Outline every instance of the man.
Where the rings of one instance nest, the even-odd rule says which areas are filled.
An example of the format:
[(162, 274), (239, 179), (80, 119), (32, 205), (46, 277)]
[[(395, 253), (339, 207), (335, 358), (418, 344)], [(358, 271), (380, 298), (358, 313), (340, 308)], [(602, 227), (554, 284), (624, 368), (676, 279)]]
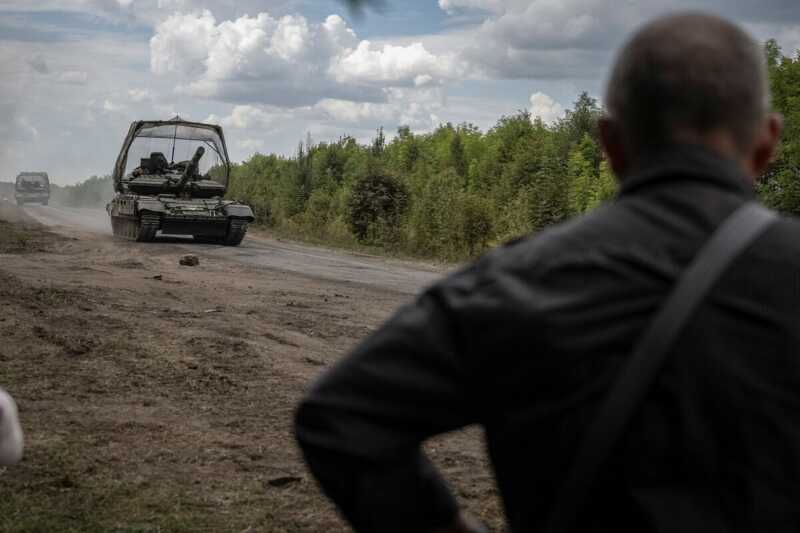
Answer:
[[(618, 56), (606, 91), (607, 116), (599, 123), (602, 143), (622, 186), (617, 200), (583, 217), (498, 249), (427, 290), (313, 385), (297, 412), (296, 433), (311, 471), (357, 531), (478, 531), (461, 518), (454, 499), (419, 447), (430, 436), (472, 424), (482, 424), (510, 528), (515, 532), (542, 531), (586, 429), (637, 340), (693, 257), (725, 218), (754, 196), (753, 183), (771, 161), (781, 130), (781, 118), (769, 113), (766, 72), (761, 48), (739, 28), (714, 16), (692, 13), (660, 18), (637, 31)], [(800, 223), (784, 218), (773, 225), (725, 271), (681, 333), (663, 370), (603, 470), (574, 531), (797, 531), (800, 524)]]

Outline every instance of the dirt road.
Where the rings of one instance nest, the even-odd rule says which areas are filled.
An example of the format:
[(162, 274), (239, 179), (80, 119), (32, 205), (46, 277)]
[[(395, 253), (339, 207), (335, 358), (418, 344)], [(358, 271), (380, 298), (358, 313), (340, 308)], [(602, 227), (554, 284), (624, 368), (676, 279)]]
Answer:
[[(442, 270), (420, 264), (344, 253), (333, 250), (290, 243), (270, 239), (251, 231), (241, 246), (233, 248), (223, 246), (191, 243), (189, 239), (170, 237), (158, 237), (159, 244), (185, 245), (187, 250), (211, 257), (224, 258), (244, 263), (336, 281), (362, 283), (407, 293), (413, 294), (442, 275)], [(25, 212), (43, 224), (67, 232), (78, 230), (97, 233), (106, 236), (110, 235), (109, 217), (103, 209), (73, 208), (50, 206), (29, 205), (24, 207)]]
[[(9, 204), (0, 205), (0, 383), (17, 398), (29, 445), (21, 466), (0, 470), (0, 531), (256, 531), (307, 532), (348, 530), (305, 471), (290, 432), (294, 406), (310, 382), (440, 273), (431, 267), (279, 242), (255, 234), (239, 249), (193, 244), (168, 238), (149, 245), (112, 239), (102, 212), (26, 205), (24, 212)], [(479, 431), (470, 429), (435, 440), (426, 447), (466, 507), (498, 529), (501, 514)], [(200, 257), (199, 267), (180, 267), (177, 260), (190, 249)], [(53, 226), (45, 228), (33, 224), (33, 219)]]

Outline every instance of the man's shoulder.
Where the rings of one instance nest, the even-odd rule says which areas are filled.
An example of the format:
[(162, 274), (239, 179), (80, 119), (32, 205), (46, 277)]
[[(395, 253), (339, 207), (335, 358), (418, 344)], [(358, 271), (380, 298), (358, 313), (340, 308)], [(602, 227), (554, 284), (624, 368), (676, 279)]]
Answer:
[[(643, 214), (640, 206), (633, 202), (615, 202), (600, 207), (586, 214), (549, 227), (540, 232), (515, 239), (490, 252), (482, 259), (484, 270), (522, 269), (528, 271), (544, 271), (559, 265), (566, 265), (577, 262), (588, 263), (606, 258), (610, 255), (619, 258), (627, 255), (638, 259), (645, 253), (661, 257), (669, 252), (668, 248), (683, 237), (677, 230), (674, 234), (663, 228), (653, 219)], [(758, 242), (753, 252), (773, 254), (779, 252), (786, 255), (786, 260), (800, 261), (800, 218), (784, 214)]]
[(527, 235), (508, 242), (489, 253), (482, 260), (486, 269), (522, 269), (528, 271), (546, 269), (554, 265), (572, 261), (589, 261), (604, 250), (617, 247), (629, 239), (633, 213), (623, 203), (614, 203), (601, 206), (588, 213), (548, 227), (534, 234)]
[(784, 214), (760, 237), (749, 251), (750, 254), (761, 255), (767, 255), (778, 261), (792, 262), (800, 265), (800, 219), (796, 216)]
[[(562, 277), (571, 284), (578, 278), (584, 277), (600, 268), (607, 271), (641, 273), (660, 279), (674, 279), (709, 236), (696, 226), (689, 235), (683, 226), (665, 227), (662, 219), (652, 216), (636, 202), (619, 201), (602, 206), (586, 214), (549, 227), (541, 231), (514, 239), (490, 251), (471, 264), (441, 281), (436, 287), (451, 295), (457, 294), (478, 296), (483, 292), (524, 291), (525, 286), (550, 286)], [(800, 218), (784, 215), (747, 253), (769, 257), (771, 264), (781, 263), (790, 268), (795, 264), (800, 272)]]
[(572, 263), (586, 263), (601, 259), (609, 250), (618, 249), (625, 238), (620, 234), (632, 226), (624, 220), (630, 217), (625, 206), (610, 204), (596, 209), (589, 213), (548, 227), (540, 231), (513, 239), (488, 252), (469, 265), (440, 282), (437, 287), (444, 289), (454, 289), (460, 292), (469, 292), (492, 286), (503, 280), (515, 278), (531, 281), (549, 270)]

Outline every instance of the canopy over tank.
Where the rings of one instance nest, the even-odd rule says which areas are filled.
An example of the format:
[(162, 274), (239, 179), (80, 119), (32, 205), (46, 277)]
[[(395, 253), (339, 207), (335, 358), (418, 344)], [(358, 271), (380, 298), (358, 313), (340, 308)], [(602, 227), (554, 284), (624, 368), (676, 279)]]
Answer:
[(166, 121), (137, 121), (131, 125), (115, 165), (113, 175), (115, 190), (120, 193), (141, 191), (142, 195), (174, 192), (175, 184), (169, 178), (183, 174), (187, 164), (200, 146), (207, 152), (199, 163), (194, 181), (197, 197), (220, 196), (226, 193), (230, 171), (230, 164), (222, 128), (218, 125), (188, 122), (178, 116)]
[(238, 245), (244, 236), (248, 223), (254, 220), (250, 206), (223, 198), (227, 190), (230, 166), (222, 128), (217, 125), (184, 121), (178, 116), (166, 121), (137, 121), (131, 125), (114, 167), (113, 178), (116, 195), (107, 208), (112, 220), (112, 227), (115, 235), (140, 241), (152, 241), (158, 231), (166, 234), (191, 235), (197, 240), (234, 245)]

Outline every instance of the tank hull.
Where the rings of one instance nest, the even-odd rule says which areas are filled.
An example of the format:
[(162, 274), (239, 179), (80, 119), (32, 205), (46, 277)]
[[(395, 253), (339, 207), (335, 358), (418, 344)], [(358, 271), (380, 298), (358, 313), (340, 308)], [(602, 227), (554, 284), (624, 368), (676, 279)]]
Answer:
[(246, 204), (217, 198), (207, 199), (182, 199), (160, 196), (146, 196), (131, 194), (119, 194), (106, 206), (111, 219), (114, 236), (142, 242), (153, 241), (158, 232), (170, 235), (188, 235), (201, 242), (217, 242), (221, 244), (232, 245), (240, 244), (246, 232), (248, 224), (254, 220), (251, 209)]

